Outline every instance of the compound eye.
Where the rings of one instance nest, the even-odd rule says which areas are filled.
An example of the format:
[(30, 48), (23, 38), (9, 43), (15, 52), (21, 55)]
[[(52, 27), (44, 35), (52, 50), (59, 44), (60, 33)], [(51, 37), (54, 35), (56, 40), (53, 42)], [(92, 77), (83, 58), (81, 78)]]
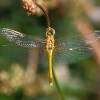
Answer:
[(48, 32), (47, 35), (49, 35), (49, 36), (54, 34), (52, 32)]

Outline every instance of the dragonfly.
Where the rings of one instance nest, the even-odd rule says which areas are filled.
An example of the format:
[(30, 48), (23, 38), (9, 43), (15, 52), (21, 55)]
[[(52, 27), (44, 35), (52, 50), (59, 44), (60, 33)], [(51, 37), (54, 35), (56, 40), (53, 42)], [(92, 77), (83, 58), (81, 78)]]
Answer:
[(0, 35), (1, 35), (9, 41), (12, 42), (17, 45), (20, 46), (27, 48), (39, 48), (37, 49), (41, 50), (46, 53), (48, 61), (49, 73), (49, 80), (50, 86), (53, 86), (53, 70), (52, 68), (53, 64), (51, 63), (56, 62), (68, 64), (70, 64), (83, 59), (91, 56), (92, 54), (93, 56), (93, 48), (88, 45), (90, 45), (96, 41), (100, 39), (100, 31), (96, 31), (87, 33), (83, 35), (75, 36), (71, 38), (65, 38), (55, 39), (55, 30), (53, 28), (49, 27), (46, 30), (46, 38), (38, 37), (33, 36), (24, 34), (20, 32), (7, 28), (1, 28), (0, 31)]

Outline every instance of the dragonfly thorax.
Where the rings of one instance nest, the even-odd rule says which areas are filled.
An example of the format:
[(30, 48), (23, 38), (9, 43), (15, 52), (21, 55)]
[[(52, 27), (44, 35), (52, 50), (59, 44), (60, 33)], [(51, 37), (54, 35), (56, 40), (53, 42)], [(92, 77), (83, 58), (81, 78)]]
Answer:
[(53, 50), (54, 48), (54, 40), (55, 30), (52, 28), (50, 27), (46, 29), (46, 47), (47, 51)]
[(46, 41), (46, 47), (47, 51), (53, 50), (54, 48), (54, 35), (48, 35)]

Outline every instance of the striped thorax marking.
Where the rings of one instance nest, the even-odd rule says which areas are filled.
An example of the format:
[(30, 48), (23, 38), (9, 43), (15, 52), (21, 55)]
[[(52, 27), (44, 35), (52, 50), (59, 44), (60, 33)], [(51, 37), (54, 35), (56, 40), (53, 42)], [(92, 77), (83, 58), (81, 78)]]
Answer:
[(55, 43), (54, 37), (55, 33), (54, 29), (53, 29), (49, 27), (46, 32), (46, 49), (47, 51), (51, 51), (52, 50), (53, 52), (54, 46), (54, 41)]

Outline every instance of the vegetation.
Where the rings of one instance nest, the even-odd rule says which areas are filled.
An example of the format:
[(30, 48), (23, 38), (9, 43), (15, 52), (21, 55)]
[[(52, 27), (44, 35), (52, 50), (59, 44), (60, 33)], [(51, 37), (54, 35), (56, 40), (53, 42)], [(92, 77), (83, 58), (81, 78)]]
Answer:
[[(9, 41), (7, 41), (4, 37), (0, 36), (0, 100), (100, 100), (100, 92), (99, 87), (100, 80), (99, 76), (100, 60), (100, 41), (96, 41), (95, 43), (90, 45), (93, 49), (95, 53), (92, 57), (70, 64), (62, 64), (57, 61), (53, 64), (54, 68), (54, 73), (55, 77), (54, 78), (55, 82), (53, 87), (49, 87), (48, 71), (48, 67), (46, 59), (42, 55), (40, 51), (36, 49), (32, 49), (24, 48), (17, 46)], [(37, 0), (37, 2), (48, 10), (51, 22), (51, 26), (55, 29), (56, 33), (55, 38), (66, 37), (68, 38), (72, 36), (76, 36), (79, 34), (87, 33), (91, 31), (98, 30), (100, 30), (100, 6), (99, 8), (100, 1), (98, 0), (43, 0)], [(47, 26), (46, 20), (44, 15), (39, 8), (35, 9), (37, 10), (37, 14), (33, 16), (28, 16), (22, 6), (19, 0), (3, 0), (1, 1), (0, 2), (0, 28), (9, 28), (29, 35), (46, 38), (45, 37), (45, 30)], [(78, 54), (75, 58), (80, 57)]]

